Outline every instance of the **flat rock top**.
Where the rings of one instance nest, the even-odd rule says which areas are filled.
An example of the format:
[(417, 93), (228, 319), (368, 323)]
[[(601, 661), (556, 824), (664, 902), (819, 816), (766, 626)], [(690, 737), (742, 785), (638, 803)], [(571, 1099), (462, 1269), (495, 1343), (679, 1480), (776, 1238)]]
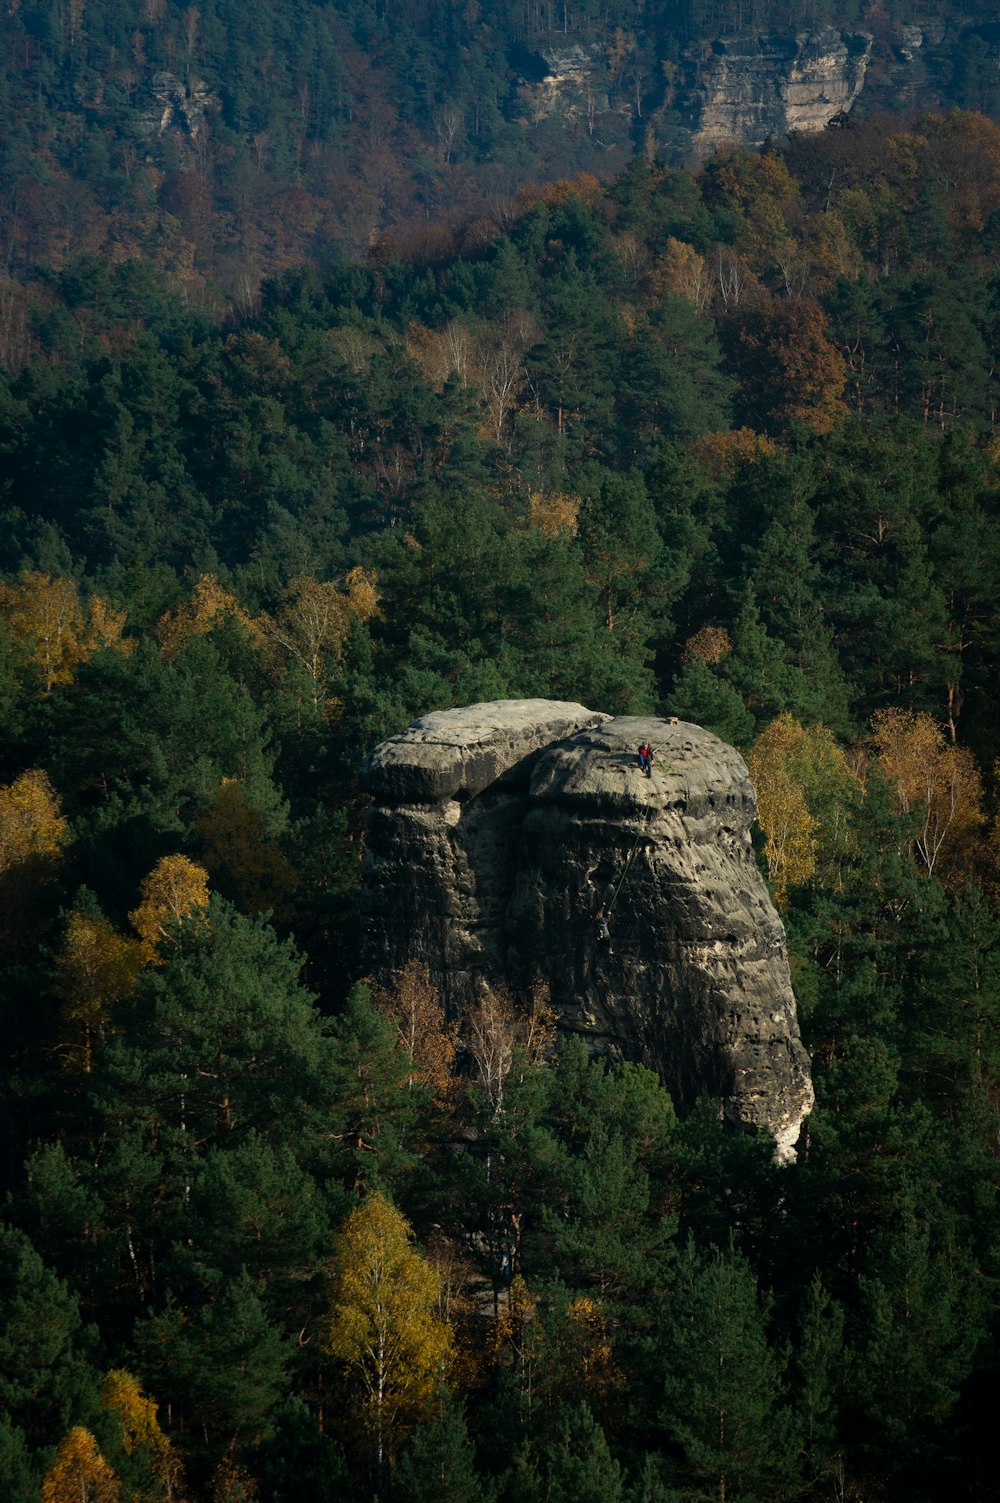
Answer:
[(473, 796), (538, 751), (584, 728), (598, 726), (609, 717), (576, 703), (533, 699), (486, 702), (446, 711), (433, 712), (415, 721), (407, 730), (376, 747), (362, 770), (364, 785), (377, 797), (398, 801), (428, 802)]
[[(754, 799), (746, 767), (738, 752), (708, 731), (691, 723), (647, 717), (616, 717), (595, 727), (583, 728), (570, 739), (552, 747), (537, 761), (530, 790), (535, 799), (557, 799), (633, 807), (636, 803), (660, 805), (734, 796), (742, 802)], [(646, 740), (654, 752), (653, 777), (647, 780), (637, 769), (637, 749)]]

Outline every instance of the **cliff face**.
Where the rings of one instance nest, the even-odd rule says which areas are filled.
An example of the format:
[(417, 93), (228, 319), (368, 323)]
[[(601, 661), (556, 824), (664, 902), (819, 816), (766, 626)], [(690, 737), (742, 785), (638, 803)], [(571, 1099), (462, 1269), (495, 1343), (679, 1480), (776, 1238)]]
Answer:
[(668, 97), (646, 122), (642, 118), (642, 98), (651, 103), (663, 85), (633, 62), (630, 67), (617, 54), (612, 67), (613, 43), (584, 46), (569, 42), (522, 55), (520, 97), (527, 117), (534, 122), (554, 118), (569, 126), (585, 124), (591, 136), (612, 139), (641, 123), (648, 142), (670, 152), (704, 156), (723, 141), (753, 146), (792, 130), (809, 131), (823, 129), (833, 117), (849, 112), (861, 91), (873, 46), (873, 36), (827, 28), (815, 31), (743, 34), (692, 44), (677, 67), (671, 67)]
[[(430, 715), (372, 753), (365, 776), (375, 800), (369, 815), (363, 903), (369, 968), (385, 982), (411, 959), (427, 964), (455, 1013), (486, 984), (525, 989), (538, 979), (547, 983), (563, 1028), (584, 1034), (594, 1052), (641, 1061), (657, 1070), (680, 1104), (711, 1094), (731, 1119), (770, 1129), (782, 1156), (788, 1156), (812, 1102), (808, 1061), (798, 1033), (782, 927), (754, 863), (748, 832), (756, 806), (744, 764), (736, 752), (693, 724), (601, 716), (578, 705), (519, 700)], [(612, 947), (597, 943), (593, 913), (612, 901)], [(657, 753), (651, 780), (639, 774), (634, 749), (648, 737)]]
[(1000, 20), (955, 12), (901, 23), (883, 15), (872, 21), (876, 33), (836, 29), (752, 31), (696, 39), (678, 57), (662, 25), (653, 22), (584, 42), (568, 40), (512, 49), (510, 65), (517, 80), (518, 111), (526, 124), (561, 123), (579, 143), (584, 130), (596, 149), (627, 146), (677, 161), (706, 156), (719, 144), (759, 145), (769, 138), (824, 129), (836, 117), (849, 115), (863, 94), (864, 111), (979, 109), (996, 118), (1000, 96)]
[(874, 39), (867, 33), (843, 33), (829, 28), (822, 31), (719, 38), (701, 63), (696, 84), (676, 102), (689, 121), (695, 153), (705, 156), (716, 144), (727, 141), (754, 146), (792, 131), (813, 131), (825, 128), (831, 119), (850, 110), (862, 89)]

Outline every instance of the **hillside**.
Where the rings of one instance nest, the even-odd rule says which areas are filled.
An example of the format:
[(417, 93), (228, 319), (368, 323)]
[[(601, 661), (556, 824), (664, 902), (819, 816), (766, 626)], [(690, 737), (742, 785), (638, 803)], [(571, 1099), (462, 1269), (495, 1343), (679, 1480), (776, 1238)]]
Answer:
[[(290, 1498), (442, 1503), (911, 1502), (988, 1498), (995, 1489), (998, 1329), (997, 1129), (1000, 1102), (1000, 454), (994, 353), (1000, 292), (1000, 127), (976, 112), (919, 115), (799, 136), (779, 149), (731, 151), (692, 171), (637, 159), (603, 185), (592, 175), (519, 192), (496, 214), (383, 235), (368, 255), (288, 268), (225, 309), (142, 256), (73, 255), (22, 267), (1, 287), (0, 453), (0, 1472), (12, 1503), (289, 1503)], [(550, 983), (512, 991), (498, 982), (449, 1016), (420, 965), (365, 982), (360, 899), (365, 803), (357, 769), (375, 746), (423, 714), (489, 700), (565, 700), (607, 716), (675, 717), (720, 736), (749, 819), (748, 766), (759, 803), (755, 855), (782, 919), (815, 1101), (793, 1167), (778, 1167), (770, 1138), (719, 1120), (719, 1092), (695, 1103), (653, 1073), (556, 1037), (552, 1007), (570, 1001), (557, 946)], [(637, 845), (599, 810), (580, 848), (578, 881), (545, 833), (525, 870), (566, 915), (603, 860), (609, 876)], [(682, 868), (708, 864), (677, 847), (677, 801), (662, 819), (663, 858), (647, 868), (659, 936)], [(682, 937), (719, 956), (743, 941), (715, 892)], [(637, 889), (620, 898), (615, 966), (625, 975)], [(546, 924), (527, 876), (516, 889), (526, 936)], [(567, 917), (561, 956), (593, 958)], [(426, 800), (392, 815), (430, 823)]]
[(846, 106), (854, 114), (956, 108), (998, 112), (1000, 36), (988, 5), (896, 5), (890, 20), (881, 5), (819, 0), (793, 11), (804, 45), (796, 44), (788, 7), (771, 0), (637, 4), (623, 0), (599, 8), (433, 0), (403, 8), (357, 0), (261, 6), (222, 0), (176, 8), (148, 0), (138, 9), (101, 0), (53, 6), (42, 0), (21, 0), (0, 15), (0, 235), (6, 269), (18, 277), (35, 264), (58, 266), (85, 252), (121, 259), (139, 253), (170, 274), (173, 284), (210, 309), (222, 295), (239, 307), (255, 294), (262, 275), (305, 261), (321, 268), (333, 254), (364, 254), (386, 229), (448, 218), (502, 221), (520, 187), (585, 172), (605, 179), (635, 155), (676, 164), (728, 137), (755, 143), (801, 124), (810, 129)]

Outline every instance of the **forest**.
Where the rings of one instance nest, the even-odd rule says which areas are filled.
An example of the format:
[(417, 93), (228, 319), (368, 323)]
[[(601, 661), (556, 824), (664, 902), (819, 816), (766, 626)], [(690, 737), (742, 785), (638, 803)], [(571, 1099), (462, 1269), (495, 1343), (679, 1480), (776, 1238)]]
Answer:
[[(1000, 117), (1000, 27), (990, 0), (609, 0), (411, 0), (405, 7), (388, 0), (201, 0), (200, 4), (168, 5), (165, 0), (13, 0), (0, 15), (0, 294), (38, 263), (63, 268), (82, 255), (148, 259), (214, 317), (229, 303), (253, 301), (261, 278), (306, 263), (323, 273), (332, 255), (360, 256), (388, 229), (424, 226), (452, 217), (505, 218), (520, 186), (586, 172), (610, 178), (636, 153), (654, 159), (677, 133), (673, 108), (698, 76), (697, 60), (724, 33), (866, 28), (876, 45), (856, 114), (957, 107)], [(547, 70), (539, 49), (582, 48), (594, 66), (592, 118), (563, 111), (536, 121), (524, 89)], [(889, 77), (914, 22), (933, 38), (901, 78)]]
[[(695, 174), (637, 158), (606, 184), (582, 174), (518, 192), (503, 219), (461, 218), (382, 238), (366, 256), (287, 268), (221, 316), (150, 259), (84, 253), (24, 269), (0, 308), (0, 994), (4, 1039), (0, 1245), (0, 1467), (11, 1503), (283, 1503), (341, 1498), (446, 1503), (742, 1503), (985, 1499), (996, 1494), (1000, 1104), (1000, 445), (997, 428), (1000, 267), (1000, 129), (978, 113), (952, 111), (717, 155)], [(793, 1168), (774, 1165), (770, 1143), (724, 1126), (710, 1101), (683, 1115), (648, 1070), (590, 1060), (545, 1011), (498, 994), (465, 1019), (449, 1018), (419, 967), (383, 992), (362, 973), (358, 911), (365, 805), (357, 769), (371, 747), (430, 709), (524, 695), (694, 720), (742, 750), (759, 791), (758, 856), (784, 920), (817, 1099)]]

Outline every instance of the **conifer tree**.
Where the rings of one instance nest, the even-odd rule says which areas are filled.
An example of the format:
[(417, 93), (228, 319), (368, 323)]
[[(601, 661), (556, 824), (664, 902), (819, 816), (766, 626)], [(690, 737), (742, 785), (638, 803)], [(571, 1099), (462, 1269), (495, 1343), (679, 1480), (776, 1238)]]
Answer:
[(483, 1503), (490, 1493), (478, 1472), (463, 1409), (447, 1389), (442, 1389), (433, 1413), (415, 1427), (410, 1441), (393, 1470), (393, 1484), (398, 1493), (414, 1503)]
[(791, 1415), (785, 1403), (782, 1357), (769, 1344), (764, 1313), (751, 1270), (739, 1253), (714, 1250), (702, 1258), (690, 1244), (680, 1262), (665, 1314), (662, 1350), (665, 1401), (660, 1423), (682, 1458), (676, 1468), (676, 1484), (690, 1497), (727, 1503), (753, 1499), (779, 1480), (786, 1486), (794, 1466), (795, 1442)]
[(80, 1350), (81, 1323), (78, 1299), (46, 1265), (24, 1233), (0, 1221), (0, 1405), (10, 1420), (20, 1428), (31, 1447), (50, 1446), (76, 1412), (87, 1407), (89, 1375)]

